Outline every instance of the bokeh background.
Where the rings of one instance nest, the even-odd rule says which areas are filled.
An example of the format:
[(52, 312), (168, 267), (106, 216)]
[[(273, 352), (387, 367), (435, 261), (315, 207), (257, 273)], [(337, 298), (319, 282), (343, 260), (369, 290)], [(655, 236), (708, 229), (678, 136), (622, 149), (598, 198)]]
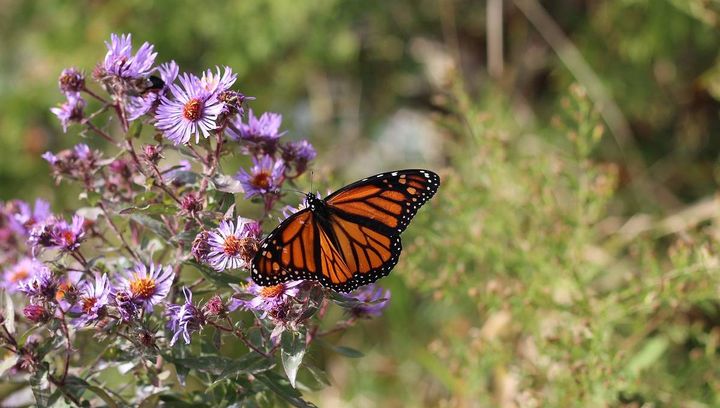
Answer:
[(78, 192), (67, 186), (54, 187), (41, 153), (77, 144), (81, 134), (64, 133), (48, 109), (62, 100), (55, 81), (62, 68), (75, 65), (89, 72), (104, 54), (104, 42), (112, 32), (132, 32), (134, 41), (155, 43), (159, 61), (175, 59), (184, 70), (195, 71), (227, 64), (239, 73), (238, 89), (257, 98), (250, 107), (283, 113), (289, 137), (307, 137), (319, 150), (312, 183), (318, 190), (333, 189), (359, 177), (395, 168), (420, 166), (438, 171), (443, 179), (441, 190), (404, 235), (405, 253), (394, 273), (380, 282), (393, 291), (391, 304), (383, 318), (360, 325), (330, 341), (363, 350), (365, 357), (352, 360), (318, 347), (307, 357), (328, 370), (331, 386), (307, 392), (308, 398), (321, 406), (720, 406), (720, 327), (717, 188), (720, 120), (720, 3), (715, 0), (528, 0), (262, 1), (258, 0), (195, 2), (131, 0), (124, 1), (0, 0), (0, 199), (44, 197), (60, 212), (76, 205)]

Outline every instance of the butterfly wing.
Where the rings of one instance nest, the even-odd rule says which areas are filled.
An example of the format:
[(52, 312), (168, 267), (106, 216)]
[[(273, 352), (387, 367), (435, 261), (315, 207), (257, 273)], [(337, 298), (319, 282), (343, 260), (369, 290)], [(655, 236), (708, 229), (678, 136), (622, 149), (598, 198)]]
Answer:
[(285, 281), (302, 279), (317, 280), (316, 273), (321, 272), (318, 268), (319, 246), (318, 227), (315, 222), (315, 215), (308, 209), (304, 209), (292, 215), (285, 220), (273, 231), (266, 237), (254, 259), (252, 265), (251, 277), (258, 284), (264, 286), (275, 285)]
[(253, 262), (252, 278), (256, 283), (266, 286), (297, 279), (318, 280), (325, 286), (341, 292), (348, 292), (362, 285), (371, 283), (388, 274), (397, 263), (402, 249), (400, 236), (420, 207), (435, 194), (439, 186), (439, 178), (435, 173), (425, 170), (403, 170), (376, 175), (359, 181), (338, 190), (323, 201), (329, 212), (322, 217), (308, 209), (301, 210), (287, 219), (266, 238)]
[(328, 196), (325, 201), (335, 212), (339, 212), (346, 218), (355, 219), (361, 224), (373, 225), (380, 232), (387, 234), (399, 234), (405, 230), (420, 207), (436, 193), (440, 183), (440, 177), (435, 173), (427, 170), (417, 169), (410, 169), (378, 174), (361, 180), (345, 187)]

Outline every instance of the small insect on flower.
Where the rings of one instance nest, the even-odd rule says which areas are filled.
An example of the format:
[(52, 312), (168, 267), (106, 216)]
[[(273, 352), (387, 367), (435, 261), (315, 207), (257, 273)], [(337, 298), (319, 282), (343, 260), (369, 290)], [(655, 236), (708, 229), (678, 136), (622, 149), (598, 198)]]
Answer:
[(56, 294), (55, 299), (63, 310), (68, 310), (77, 302), (81, 287), (82, 272), (73, 271), (68, 273), (67, 276), (60, 278)]
[(3, 272), (3, 286), (8, 293), (15, 293), (20, 287), (20, 285), (26, 283), (34, 277), (40, 271), (48, 268), (41, 262), (32, 258), (23, 258)]
[(59, 282), (47, 266), (43, 265), (40, 267), (36, 268), (34, 276), (30, 279), (22, 282), (18, 285), (20, 291), (34, 300), (41, 301), (51, 301), (55, 299)]
[(180, 305), (176, 304), (170, 304), (167, 308), (165, 314), (168, 320), (168, 328), (174, 333), (170, 341), (172, 347), (182, 334), (182, 336), (186, 344), (190, 343), (192, 333), (200, 331), (206, 323), (206, 318), (203, 310), (192, 303), (192, 292), (187, 288), (183, 286), (183, 291), (185, 298), (185, 303)]
[(236, 178), (241, 184), (245, 192), (245, 197), (250, 198), (257, 196), (262, 196), (272, 194), (277, 194), (284, 179), (285, 165), (282, 160), (273, 160), (271, 156), (266, 155), (259, 159), (253, 157), (253, 165), (249, 172), (242, 169), (237, 173)]
[(137, 264), (133, 270), (126, 273), (126, 277), (122, 278), (121, 284), (121, 288), (128, 291), (134, 301), (141, 306), (148, 312), (152, 312), (153, 306), (162, 301), (168, 294), (172, 284), (174, 274), (172, 266), (155, 265), (151, 263), (149, 267), (143, 264)]
[(76, 95), (80, 92), (85, 88), (85, 77), (83, 72), (78, 70), (75, 68), (68, 68), (63, 70), (58, 80), (61, 91), (67, 95)]
[(194, 133), (197, 144), (200, 140), (200, 135), (207, 138), (216, 127), (215, 121), (223, 108), (216, 95), (206, 90), (199, 78), (190, 74), (182, 74), (179, 78), (181, 86), (170, 84), (169, 88), (174, 98), (172, 100), (164, 96), (161, 97), (161, 101), (156, 114), (156, 126), (175, 145), (188, 143)]
[(208, 256), (210, 252), (210, 246), (209, 241), (210, 233), (207, 231), (200, 231), (194, 239), (191, 248), (191, 253), (197, 262), (202, 263), (206, 263), (208, 260)]
[(59, 106), (50, 109), (52, 113), (56, 115), (60, 121), (64, 131), (66, 134), (68, 128), (71, 123), (80, 122), (84, 117), (84, 110), (86, 103), (84, 99), (77, 94), (68, 94), (66, 102)]
[(94, 277), (94, 283), (85, 280), (81, 285), (79, 300), (70, 311), (80, 314), (79, 318), (73, 321), (74, 326), (86, 326), (98, 321), (104, 317), (109, 300), (109, 296), (111, 292), (111, 287), (106, 274), (100, 275), (96, 273)]
[(209, 252), (207, 256), (208, 262), (215, 270), (220, 271), (231, 269), (246, 268), (255, 255), (258, 245), (257, 222), (246, 218), (238, 217), (236, 224), (229, 220), (223, 220), (217, 229), (209, 232)]
[(152, 76), (140, 79), (140, 89), (136, 92), (138, 95), (130, 97), (126, 108), (129, 121), (133, 121), (150, 112), (154, 111), (159, 104), (162, 96), (167, 95), (170, 89), (170, 85), (176, 80), (179, 72), (179, 67), (174, 60), (159, 66), (157, 69), (159, 76)]
[(133, 320), (138, 317), (139, 311), (140, 309), (132, 294), (129, 290), (118, 290), (112, 289), (110, 295), (111, 304), (115, 306), (120, 314), (122, 320), (127, 322)]

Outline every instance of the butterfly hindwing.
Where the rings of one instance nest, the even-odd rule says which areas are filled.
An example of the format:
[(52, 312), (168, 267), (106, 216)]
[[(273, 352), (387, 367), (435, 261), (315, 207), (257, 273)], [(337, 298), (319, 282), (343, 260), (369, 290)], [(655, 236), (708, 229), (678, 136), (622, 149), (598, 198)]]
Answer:
[(309, 195), (309, 207), (290, 216), (267, 236), (253, 261), (252, 278), (257, 284), (267, 286), (298, 279), (319, 281), (322, 285), (341, 292), (349, 292), (360, 286), (371, 283), (388, 274), (397, 263), (402, 249), (400, 234), (405, 229), (420, 207), (435, 194), (439, 186), (439, 176), (427, 170), (401, 170), (372, 176), (349, 185), (335, 192), (322, 201)]

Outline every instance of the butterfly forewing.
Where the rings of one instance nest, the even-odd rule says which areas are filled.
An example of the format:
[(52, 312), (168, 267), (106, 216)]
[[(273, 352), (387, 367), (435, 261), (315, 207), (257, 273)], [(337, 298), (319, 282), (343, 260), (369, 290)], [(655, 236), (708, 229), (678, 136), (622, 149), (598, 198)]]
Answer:
[(435, 173), (425, 170), (402, 170), (372, 176), (349, 185), (337, 191), (318, 204), (323, 210), (313, 207), (302, 210), (290, 216), (266, 238), (253, 262), (252, 278), (258, 284), (267, 286), (298, 279), (315, 280), (337, 291), (348, 292), (362, 285), (369, 284), (388, 274), (397, 263), (402, 249), (400, 236), (420, 207), (435, 194), (439, 186), (439, 178)]

